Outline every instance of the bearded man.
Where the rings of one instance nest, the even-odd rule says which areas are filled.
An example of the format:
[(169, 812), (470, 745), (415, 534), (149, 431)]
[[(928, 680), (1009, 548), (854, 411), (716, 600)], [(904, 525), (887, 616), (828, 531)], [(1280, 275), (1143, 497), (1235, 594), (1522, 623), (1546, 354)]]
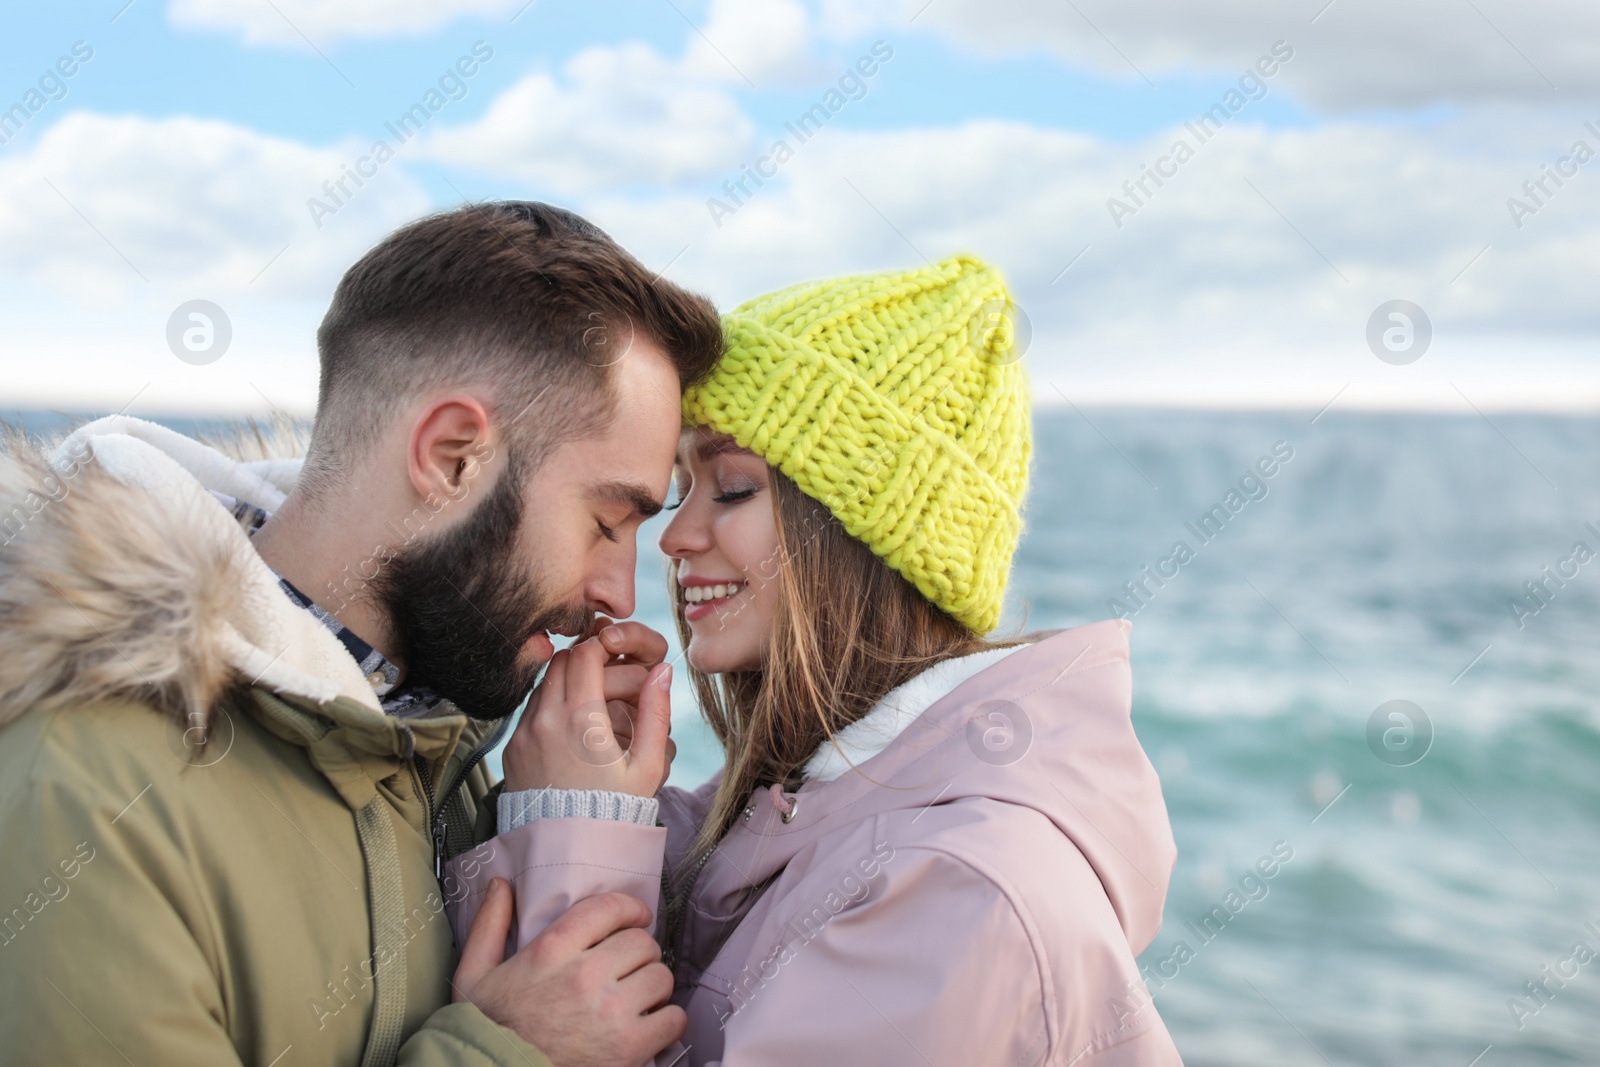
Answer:
[[(638, 1064), (677, 1038), (684, 1025), (643, 903), (615, 893), (578, 902), (538, 941), (504, 960), (510, 913), (480, 924), (458, 954), (444, 912), (454, 890), (442, 866), (492, 854), (497, 791), (482, 764), (553, 653), (551, 634), (579, 635), (634, 611), (635, 530), (665, 500), (678, 433), (681, 390), (707, 374), (722, 350), (720, 326), (710, 303), (657, 277), (586, 220), (540, 203), (495, 203), (430, 217), (394, 233), (347, 272), (319, 329), (320, 400), (306, 459), (241, 461), (157, 425), (118, 416), (88, 424), (52, 448), (14, 438), (0, 459), (0, 1014), (0, 1046), (8, 1063), (247, 1064)], [(603, 695), (634, 707), (640, 736), (667, 728), (662, 640), (627, 622), (610, 628)]]

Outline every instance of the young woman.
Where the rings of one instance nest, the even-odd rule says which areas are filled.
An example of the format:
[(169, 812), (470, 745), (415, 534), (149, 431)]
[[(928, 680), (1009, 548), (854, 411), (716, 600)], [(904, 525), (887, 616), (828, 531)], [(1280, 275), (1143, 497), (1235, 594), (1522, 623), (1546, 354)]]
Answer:
[(1027, 383), (1014, 357), (1009, 298), (996, 271), (960, 257), (923, 269), (799, 285), (747, 303), (727, 317), (728, 351), (711, 379), (687, 393), (674, 515), (663, 536), (688, 665), (704, 711), (724, 749), (724, 771), (696, 791), (661, 790), (658, 807), (639, 798), (660, 783), (662, 667), (649, 670), (631, 757), (596, 777), (594, 751), (615, 752), (597, 714), (570, 699), (582, 670), (593, 693), (602, 653), (578, 649), (555, 662), (537, 700), (532, 783), (553, 788), (503, 797), (497, 854), (470, 870), (469, 906), (454, 918), (460, 938), (493, 874), (514, 880), (520, 941), (529, 938), (576, 898), (610, 888), (661, 901), (655, 931), (675, 975), (671, 1000), (687, 1012), (687, 1033), (658, 1064), (1178, 1064), (1178, 1056), (1140, 980), (1134, 957), (1155, 936), (1175, 851), (1158, 782), (1129, 725), (1128, 623), (1115, 620), (1010, 642), (991, 640), (1017, 536), (1030, 447)]

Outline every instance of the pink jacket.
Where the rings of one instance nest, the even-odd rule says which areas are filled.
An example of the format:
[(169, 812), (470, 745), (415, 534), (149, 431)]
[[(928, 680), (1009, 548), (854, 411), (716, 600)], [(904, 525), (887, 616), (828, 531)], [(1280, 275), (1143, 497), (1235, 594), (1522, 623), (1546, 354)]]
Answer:
[[(1139, 979), (1134, 958), (1156, 935), (1175, 851), (1160, 785), (1130, 726), (1129, 623), (1108, 621), (1056, 633), (989, 666), (931, 705), (883, 751), (834, 781), (806, 781), (788, 823), (776, 798), (758, 791), (694, 883), (683, 931), (674, 999), (690, 1016), (684, 1046), (661, 1054), (659, 1065), (988, 1064), (1173, 1065), (1182, 1062)], [(715, 780), (694, 792), (668, 788), (662, 795), (662, 828), (583, 819), (542, 819), (500, 836), (492, 861), (454, 870), (470, 887), (451, 916), (459, 945), (491, 876), (507, 877), (517, 890), (519, 946), (583, 896), (614, 889), (659, 902), (662, 864), (679, 865), (715, 793)], [(996, 748), (985, 732), (1010, 726), (1012, 746)]]

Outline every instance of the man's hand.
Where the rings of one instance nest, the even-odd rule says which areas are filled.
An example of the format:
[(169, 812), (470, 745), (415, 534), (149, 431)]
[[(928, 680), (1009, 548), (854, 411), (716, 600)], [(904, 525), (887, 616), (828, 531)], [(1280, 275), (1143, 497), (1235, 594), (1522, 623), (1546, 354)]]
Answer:
[(660, 948), (646, 931), (651, 911), (637, 899), (616, 892), (581, 900), (510, 958), (501, 962), (512, 921), (514, 896), (508, 883), (496, 877), (472, 923), (453, 982), (454, 1000), (471, 1002), (492, 1020), (513, 1030), (560, 1067), (639, 1067), (684, 1034), (688, 1020), (682, 1008), (667, 1003), (674, 987), (671, 972), (660, 961)]
[(668, 647), (663, 636), (638, 623), (614, 624), (602, 618), (584, 641), (555, 655), (507, 746), (503, 758), (507, 791), (545, 788), (606, 790), (653, 797), (665, 783), (676, 747), (671, 740), (670, 665), (661, 664)]

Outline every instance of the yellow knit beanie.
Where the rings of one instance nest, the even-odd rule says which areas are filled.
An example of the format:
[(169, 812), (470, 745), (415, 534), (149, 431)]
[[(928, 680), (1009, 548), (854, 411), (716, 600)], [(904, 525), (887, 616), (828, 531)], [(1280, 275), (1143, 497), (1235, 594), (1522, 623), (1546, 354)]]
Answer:
[(935, 604), (980, 635), (997, 627), (1011, 560), (1018, 540), (1031, 445), (1028, 383), (1017, 357), (1016, 313), (999, 272), (971, 257), (952, 257), (935, 266), (803, 283), (748, 301), (723, 318), (728, 348), (711, 377), (685, 394), (685, 419), (727, 434), (789, 477)]

